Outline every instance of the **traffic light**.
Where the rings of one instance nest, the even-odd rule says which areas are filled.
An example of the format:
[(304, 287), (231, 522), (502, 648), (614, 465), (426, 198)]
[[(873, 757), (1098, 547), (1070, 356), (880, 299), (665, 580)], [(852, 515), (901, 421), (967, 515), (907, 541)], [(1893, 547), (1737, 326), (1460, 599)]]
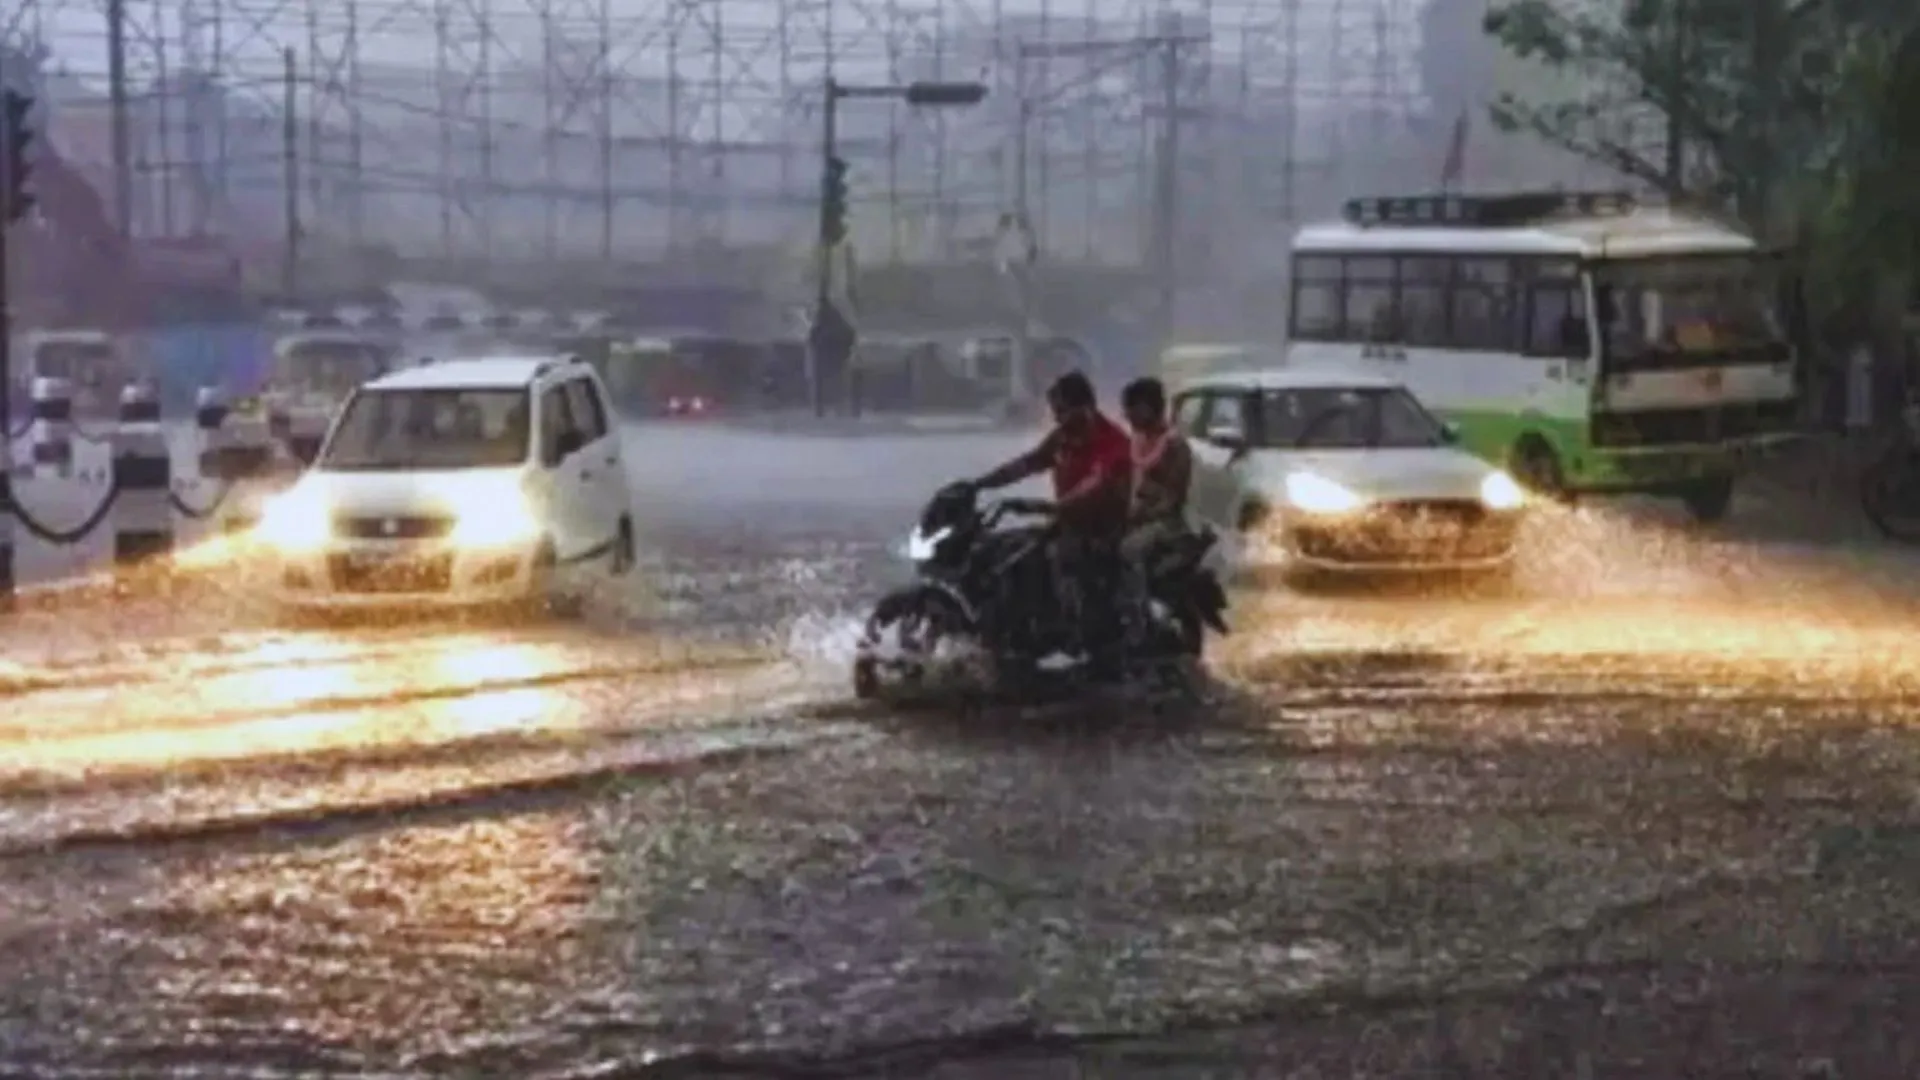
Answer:
[(3, 108), (0, 112), (0, 135), (4, 135), (4, 156), (0, 163), (0, 205), (4, 205), (6, 222), (15, 222), (25, 219), (35, 202), (27, 188), (30, 171), (29, 152), (33, 136), (29, 117), (34, 103), (32, 96), (8, 89), (2, 94)]
[(821, 210), (821, 239), (824, 246), (831, 247), (842, 242), (848, 236), (848, 206), (847, 161), (838, 157), (828, 157), (825, 163)]

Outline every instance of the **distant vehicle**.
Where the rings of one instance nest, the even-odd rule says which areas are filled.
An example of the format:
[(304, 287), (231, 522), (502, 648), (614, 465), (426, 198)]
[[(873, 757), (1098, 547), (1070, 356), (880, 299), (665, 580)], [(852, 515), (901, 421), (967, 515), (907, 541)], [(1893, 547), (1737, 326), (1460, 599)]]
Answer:
[(1347, 204), (1343, 220), (1303, 228), (1293, 240), (1288, 364), (1349, 366), (1394, 379), (1458, 427), (1464, 445), (1542, 494), (1639, 493), (1679, 497), (1698, 521), (1724, 517), (1745, 456), (1795, 436), (1803, 382), (1787, 327), (1801, 322), (1798, 285), (1784, 273), (1779, 254), (1762, 250), (1751, 237), (1707, 217), (1607, 193), (1536, 193), (1498, 196), (1355, 199)]
[(1511, 476), (1456, 446), (1457, 436), (1396, 381), (1363, 373), (1307, 369), (1224, 375), (1199, 381), (1175, 395), (1175, 425), (1192, 440), (1196, 465), (1189, 505), (1196, 518), (1277, 545), (1288, 568), (1324, 570), (1498, 570), (1511, 562), (1527, 495)]
[(56, 378), (68, 380), (72, 385), (74, 411), (79, 418), (99, 420), (116, 416), (123, 389), (148, 376), (119, 339), (104, 330), (74, 328), (31, 332), (25, 339), (25, 382), (29, 387), (33, 378)]
[(388, 372), (394, 365), (394, 351), (370, 336), (351, 330), (309, 330), (283, 336), (276, 344), (273, 365), (260, 398), (268, 414), (271, 433), (297, 462), (310, 463), (317, 452), (335, 411), (357, 387)]
[(384, 605), (447, 605), (514, 601), (544, 604), (575, 593), (582, 574), (624, 576), (635, 563), (635, 537), (626, 472), (604, 385), (590, 366), (568, 357), (501, 357), (451, 361), (389, 374), (354, 391), (336, 418), (311, 469), (287, 492), (265, 505), (255, 534), (277, 564), (277, 596), (295, 608), (348, 608)]
[(630, 417), (704, 417), (755, 393), (771, 347), (763, 342), (691, 334), (672, 336), (643, 336), (612, 341), (604, 355), (593, 360), (607, 382), (619, 412)]

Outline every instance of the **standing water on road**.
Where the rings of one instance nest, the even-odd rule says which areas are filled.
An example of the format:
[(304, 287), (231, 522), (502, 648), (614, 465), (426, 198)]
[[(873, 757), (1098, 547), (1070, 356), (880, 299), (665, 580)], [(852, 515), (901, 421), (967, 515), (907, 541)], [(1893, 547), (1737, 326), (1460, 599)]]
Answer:
[[(1816, 1043), (1834, 1008), (1897, 1023), (1897, 1011), (1832, 973), (1841, 960), (1908, 961), (1917, 896), (1873, 855), (1908, 833), (1907, 797), (1919, 775), (1920, 657), (1908, 645), (1916, 607), (1890, 577), (1820, 553), (1721, 540), (1626, 513), (1548, 512), (1510, 586), (1245, 589), (1214, 665), (1218, 693), (1198, 708), (1095, 703), (1044, 716), (853, 709), (842, 654), (865, 602), (906, 572), (895, 546), (932, 487), (1002, 461), (1020, 442), (1004, 436), (805, 438), (661, 425), (627, 433), (642, 557), (629, 593), (595, 596), (580, 620), (297, 625), (247, 596), (238, 569), (182, 591), (9, 615), (1, 657), (0, 934), (12, 962), (0, 996), (0, 1069), (40, 1075), (607, 1075), (692, 1053), (683, 1075), (725, 1075), (729, 1055), (761, 1055), (764, 1068), (838, 1055), (851, 1075), (895, 1074), (1007, 1076), (1076, 1054), (1091, 1075), (1135, 1075), (1097, 1043), (1132, 1038), (1250, 1075), (1347, 1068), (1365, 1043), (1377, 1073), (1406, 1076), (1442, 1031), (1472, 1068), (1577, 1075), (1554, 1051), (1556, 1032), (1583, 1031), (1598, 1065), (1698, 1044), (1669, 1030), (1676, 1009), (1711, 1009), (1765, 1061), (1800, 1061), (1785, 1015)], [(1187, 1027), (1245, 1024), (1201, 1047)], [(1655, 990), (1630, 978), (1650, 964), (1670, 969)], [(1259, 1023), (1284, 1008), (1286, 1032)]]

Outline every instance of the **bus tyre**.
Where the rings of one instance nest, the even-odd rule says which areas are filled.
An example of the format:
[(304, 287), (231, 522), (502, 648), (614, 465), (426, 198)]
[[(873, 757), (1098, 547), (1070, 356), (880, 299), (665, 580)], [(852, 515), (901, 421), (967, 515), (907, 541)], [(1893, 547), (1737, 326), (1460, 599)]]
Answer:
[(1683, 487), (1680, 493), (1681, 500), (1690, 515), (1697, 523), (1712, 524), (1723, 520), (1730, 510), (1735, 480), (1732, 476), (1719, 476), (1696, 480)]
[(1520, 485), (1536, 496), (1562, 503), (1570, 503), (1574, 500), (1566, 488), (1563, 472), (1557, 456), (1551, 446), (1538, 437), (1529, 436), (1519, 441), (1511, 452), (1509, 472)]

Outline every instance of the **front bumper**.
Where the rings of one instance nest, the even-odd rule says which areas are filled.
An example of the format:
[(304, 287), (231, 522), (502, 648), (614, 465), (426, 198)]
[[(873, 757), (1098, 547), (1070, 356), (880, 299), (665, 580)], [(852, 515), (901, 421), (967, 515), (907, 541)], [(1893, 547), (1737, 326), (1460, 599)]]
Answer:
[(1312, 569), (1347, 572), (1392, 571), (1451, 571), (1497, 569), (1514, 559), (1522, 513), (1515, 511), (1494, 511), (1472, 500), (1429, 500), (1377, 504), (1351, 514), (1334, 516), (1295, 515), (1280, 523), (1281, 548), (1288, 563)]
[(316, 551), (295, 553), (274, 551), (273, 591), (277, 601), (289, 606), (343, 609), (395, 607), (459, 607), (518, 601), (534, 596), (542, 584), (536, 571), (535, 547), (464, 549), (447, 543), (398, 540), (337, 540)]

